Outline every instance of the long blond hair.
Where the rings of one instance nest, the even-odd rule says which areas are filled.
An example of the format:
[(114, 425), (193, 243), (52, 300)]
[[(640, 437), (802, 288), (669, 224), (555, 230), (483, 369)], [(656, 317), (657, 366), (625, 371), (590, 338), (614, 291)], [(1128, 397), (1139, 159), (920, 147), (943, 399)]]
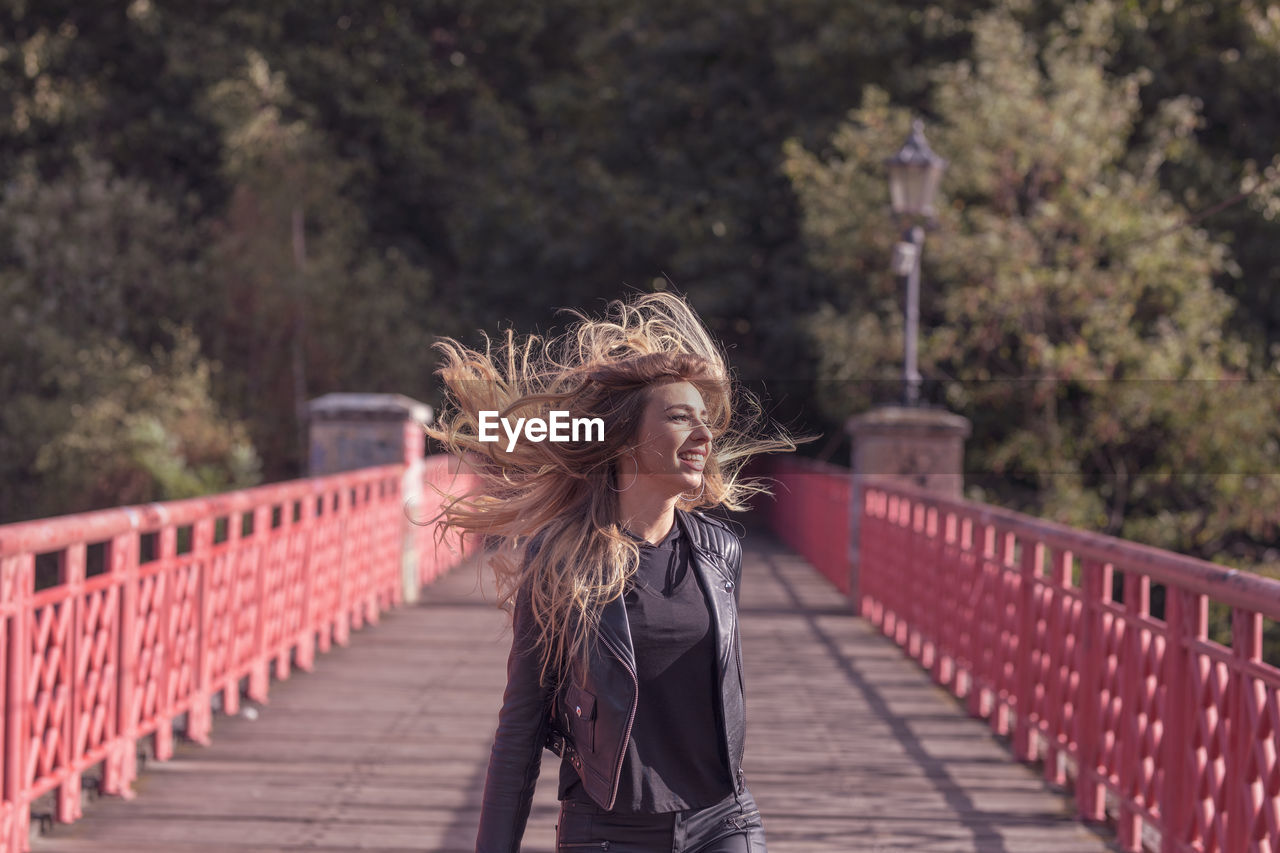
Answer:
[[(487, 338), (483, 351), (472, 350), (449, 338), (438, 343), (442, 365), (437, 372), (447, 390), (444, 411), (428, 433), (453, 453), (468, 459), (482, 486), (471, 496), (446, 496), (442, 524), (502, 544), (492, 559), (500, 603), (513, 608), (519, 595), (527, 595), (533, 619), (532, 641), (538, 652), (543, 681), (559, 677), (568, 662), (584, 662), (597, 633), (602, 605), (622, 595), (637, 563), (638, 547), (620, 528), (615, 462), (630, 449), (651, 387), (670, 381), (688, 381), (700, 391), (708, 409), (707, 424), (715, 438), (703, 472), (704, 489), (691, 498), (681, 494), (678, 506), (687, 510), (719, 506), (738, 511), (751, 494), (768, 491), (762, 483), (740, 479), (741, 467), (753, 453), (794, 450), (794, 442), (776, 426), (770, 438), (757, 437), (761, 410), (753, 397), (736, 389), (721, 351), (685, 300), (666, 292), (610, 303), (602, 319), (571, 312), (577, 321), (559, 338), (505, 336), (498, 344)], [(601, 418), (604, 424), (603, 441), (535, 442), (479, 441), (480, 411), (498, 411), (501, 418), (547, 418), (550, 411), (567, 411), (571, 418)]]

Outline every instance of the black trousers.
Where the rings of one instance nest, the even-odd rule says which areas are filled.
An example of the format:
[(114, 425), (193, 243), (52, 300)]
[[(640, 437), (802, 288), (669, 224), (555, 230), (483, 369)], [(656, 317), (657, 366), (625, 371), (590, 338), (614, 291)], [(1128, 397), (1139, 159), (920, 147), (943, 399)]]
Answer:
[(625, 814), (606, 811), (591, 803), (562, 800), (557, 833), (557, 851), (584, 853), (588, 851), (609, 851), (613, 853), (766, 853), (764, 830), (758, 808), (748, 790), (708, 807), (662, 814)]

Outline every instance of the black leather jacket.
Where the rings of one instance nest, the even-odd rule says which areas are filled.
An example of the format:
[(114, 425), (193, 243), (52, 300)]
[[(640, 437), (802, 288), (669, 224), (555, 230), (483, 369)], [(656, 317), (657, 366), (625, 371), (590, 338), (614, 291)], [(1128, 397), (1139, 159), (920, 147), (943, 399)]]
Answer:
[[(584, 681), (573, 678), (557, 687), (540, 685), (538, 662), (527, 641), (531, 614), (518, 603), (514, 615), (512, 651), (508, 663), (508, 679), (486, 778), (476, 852), (481, 853), (517, 853), (528, 817), (544, 746), (562, 752), (578, 773), (587, 794), (602, 807), (612, 810), (638, 698), (635, 662), (624, 602), (620, 598), (606, 605), (601, 616), (600, 642), (591, 656)], [(741, 768), (745, 731), (745, 712), (737, 606), (742, 544), (723, 522), (703, 515), (676, 510), (676, 522), (691, 544), (693, 569), (710, 604), (716, 634), (723, 742), (729, 757), (731, 774), (740, 793), (744, 786)]]

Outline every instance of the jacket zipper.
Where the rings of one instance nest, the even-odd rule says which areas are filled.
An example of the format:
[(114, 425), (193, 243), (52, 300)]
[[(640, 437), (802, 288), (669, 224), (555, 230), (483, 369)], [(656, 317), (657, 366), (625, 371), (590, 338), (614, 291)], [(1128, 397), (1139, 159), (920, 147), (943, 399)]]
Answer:
[(735, 780), (740, 785), (742, 781), (742, 770), (741, 766), (743, 755), (745, 751), (745, 741), (747, 725), (747, 712), (745, 696), (745, 683), (740, 652), (739, 622), (735, 609), (734, 646), (732, 653), (735, 657), (739, 679), (739, 689), (742, 694), (741, 710), (742, 716), (742, 734), (743, 740), (737, 761), (738, 765)]
[[(734, 657), (739, 678), (739, 688), (743, 695), (742, 705), (743, 751), (745, 747), (746, 723), (745, 681), (743, 674), (741, 657), (739, 653), (740, 642), (739, 635), (739, 621), (736, 605), (732, 609), (734, 620), (731, 653)], [(693, 546), (705, 555), (714, 571), (730, 583), (737, 583), (715, 567), (715, 562), (721, 558), (717, 555), (698, 545)], [(736, 770), (731, 766), (730, 770), (734, 778), (736, 788), (741, 785), (742, 771), (741, 767), (742, 755), (736, 757), (737, 766)], [(724, 722), (723, 693), (721, 691), (722, 720), (723, 732), (727, 748), (728, 746), (728, 729)], [(732, 764), (735, 760), (734, 756), (729, 756)]]
[(620, 782), (620, 774), (633, 725), (638, 703), (638, 676), (627, 663), (623, 655), (605, 635), (601, 633), (600, 638), (622, 664), (632, 679), (634, 689), (632, 706), (627, 723), (617, 765), (614, 770), (611, 797), (606, 810), (612, 810), (615, 803)]

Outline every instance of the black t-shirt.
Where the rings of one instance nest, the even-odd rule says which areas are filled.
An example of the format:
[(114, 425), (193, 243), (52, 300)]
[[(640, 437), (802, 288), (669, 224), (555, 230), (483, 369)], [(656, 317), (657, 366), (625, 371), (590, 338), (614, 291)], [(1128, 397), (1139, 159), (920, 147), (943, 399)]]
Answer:
[[(637, 668), (639, 695), (634, 723), (622, 767), (615, 812), (664, 813), (715, 804), (733, 791), (720, 730), (717, 687), (715, 629), (707, 601), (692, 567), (689, 546), (675, 523), (667, 537), (655, 546), (642, 542), (635, 582), (624, 595)], [(567, 762), (561, 764), (560, 799), (588, 800), (577, 774)]]

